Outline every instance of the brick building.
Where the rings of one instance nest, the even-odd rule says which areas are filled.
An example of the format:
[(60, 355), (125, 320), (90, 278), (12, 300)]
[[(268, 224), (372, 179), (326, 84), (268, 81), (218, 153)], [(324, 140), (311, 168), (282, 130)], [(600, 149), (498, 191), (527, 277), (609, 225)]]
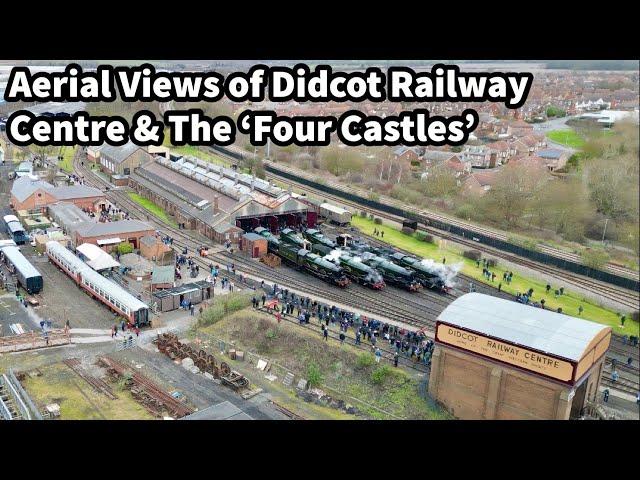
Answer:
[(75, 244), (91, 243), (99, 246), (107, 251), (111, 251), (117, 245), (124, 242), (128, 242), (132, 244), (135, 249), (140, 248), (140, 242), (143, 237), (155, 234), (155, 229), (150, 225), (144, 222), (137, 220), (120, 220), (122, 221), (108, 222), (104, 223), (94, 222), (86, 223), (81, 225), (76, 229), (75, 238)]
[(108, 145), (103, 145), (99, 150), (99, 154), (92, 152), (95, 161), (101, 165), (101, 170), (112, 175), (130, 175), (134, 170), (144, 163), (152, 159), (152, 156), (143, 148), (130, 142), (120, 147)]
[(611, 327), (515, 302), (477, 293), (470, 293), (456, 299), (440, 314), (436, 326), (436, 347), (433, 354), (429, 386), (430, 395), (457, 417), (463, 419), (563, 419), (578, 418), (588, 403), (596, 401), (604, 365), (605, 354), (611, 339)]
[(50, 205), (62, 201), (74, 204), (81, 209), (92, 211), (100, 210), (107, 202), (103, 192), (98, 189), (84, 185), (60, 186), (54, 186), (47, 182), (30, 176), (24, 176), (15, 180), (11, 190), (11, 204), (16, 211), (21, 210), (33, 211), (34, 210), (39, 210), (44, 213), (45, 209)]

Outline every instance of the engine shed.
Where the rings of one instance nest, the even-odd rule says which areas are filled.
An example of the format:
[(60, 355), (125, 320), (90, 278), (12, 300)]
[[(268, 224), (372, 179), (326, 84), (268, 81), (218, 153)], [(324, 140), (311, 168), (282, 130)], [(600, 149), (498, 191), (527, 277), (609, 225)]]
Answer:
[(587, 403), (595, 401), (603, 372), (605, 355), (611, 340), (611, 328), (604, 325), (494, 297), (477, 293), (468, 293), (456, 299), (439, 316), (436, 325), (435, 346), (429, 383), (429, 394), (457, 417), (463, 419), (570, 419), (579, 417)]

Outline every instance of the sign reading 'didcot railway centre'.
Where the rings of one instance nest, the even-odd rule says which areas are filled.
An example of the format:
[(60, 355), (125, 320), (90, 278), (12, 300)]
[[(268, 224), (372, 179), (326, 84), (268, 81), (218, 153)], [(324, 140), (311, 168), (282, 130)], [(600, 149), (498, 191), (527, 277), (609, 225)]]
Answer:
[(565, 382), (571, 382), (574, 367), (572, 363), (549, 356), (527, 349), (507, 343), (502, 342), (455, 327), (440, 323), (437, 328), (436, 333), (437, 341), (475, 353), (543, 375)]

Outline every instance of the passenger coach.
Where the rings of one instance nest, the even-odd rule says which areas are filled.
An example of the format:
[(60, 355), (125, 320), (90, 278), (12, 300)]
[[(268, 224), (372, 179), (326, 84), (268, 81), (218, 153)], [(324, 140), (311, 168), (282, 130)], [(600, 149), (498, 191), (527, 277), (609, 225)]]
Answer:
[(109, 280), (91, 268), (66, 248), (57, 242), (49, 241), (46, 245), (47, 256), (83, 289), (96, 298), (112, 310), (128, 320), (130, 324), (145, 325), (149, 324), (148, 306), (125, 290), (119, 285)]
[(15, 275), (19, 284), (30, 294), (37, 294), (43, 289), (43, 278), (39, 271), (26, 259), (17, 246), (7, 245), (0, 249), (0, 257), (7, 266), (11, 273)]
[(14, 215), (5, 215), (3, 219), (5, 226), (6, 231), (11, 237), (18, 245), (24, 244), (28, 242), (29, 238), (24, 229), (21, 223), (18, 218)]

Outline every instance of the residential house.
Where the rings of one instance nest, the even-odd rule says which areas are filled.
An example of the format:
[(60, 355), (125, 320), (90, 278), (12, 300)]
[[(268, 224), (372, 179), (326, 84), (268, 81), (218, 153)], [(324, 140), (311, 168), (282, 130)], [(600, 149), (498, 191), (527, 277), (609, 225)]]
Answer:
[(571, 152), (566, 150), (554, 149), (546, 149), (537, 151), (537, 156), (545, 160), (547, 168), (551, 171), (553, 171), (564, 167), (571, 155)]
[(537, 152), (541, 148), (543, 148), (547, 146), (546, 140), (544, 135), (534, 135), (532, 134), (519, 138), (511, 143), (510, 145), (513, 150), (515, 150), (515, 154), (526, 155), (531, 155)]
[(467, 176), (467, 177), (462, 184), (462, 189), (465, 194), (480, 196), (484, 194), (491, 189), (497, 178), (498, 171), (494, 170), (490, 171), (476, 171)]
[(503, 164), (507, 163), (512, 156), (516, 154), (516, 149), (506, 141), (502, 140), (490, 143), (486, 145), (489, 149), (496, 153), (497, 161), (498, 164)]
[(469, 163), (472, 167), (479, 168), (494, 168), (497, 164), (497, 154), (485, 145), (478, 146), (466, 145), (462, 153), (461, 158), (462, 162)]
[(507, 133), (512, 136), (517, 137), (522, 137), (533, 133), (533, 125), (521, 120), (517, 120), (509, 124)]
[(401, 159), (407, 161), (411, 163), (419, 161), (419, 155), (416, 149), (412, 147), (400, 146), (393, 150), (393, 154), (395, 159)]

